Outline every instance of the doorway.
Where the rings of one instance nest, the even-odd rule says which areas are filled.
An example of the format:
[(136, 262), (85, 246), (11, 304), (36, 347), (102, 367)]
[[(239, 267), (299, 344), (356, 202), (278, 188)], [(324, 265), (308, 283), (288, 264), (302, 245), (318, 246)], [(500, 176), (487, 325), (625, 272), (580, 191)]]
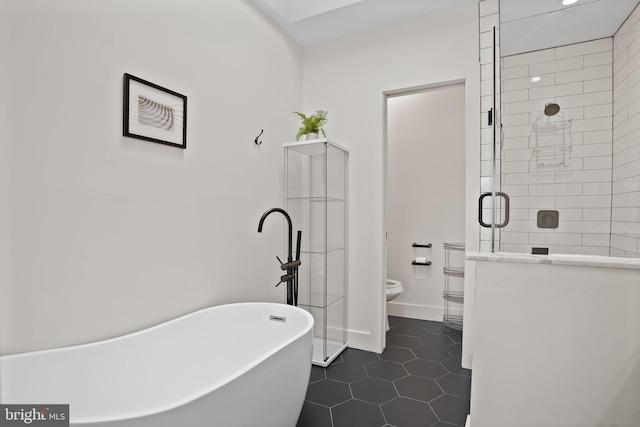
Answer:
[[(442, 321), (445, 255), (443, 247), (444, 243), (465, 243), (465, 161), (466, 154), (465, 119), (465, 83), (456, 82), (447, 84), (387, 93), (387, 124), (386, 257), (387, 278), (400, 281), (404, 291), (387, 305), (389, 315), (427, 320)], [(461, 260), (449, 259), (450, 263), (464, 263), (464, 252)], [(422, 265), (425, 258), (431, 265)]]

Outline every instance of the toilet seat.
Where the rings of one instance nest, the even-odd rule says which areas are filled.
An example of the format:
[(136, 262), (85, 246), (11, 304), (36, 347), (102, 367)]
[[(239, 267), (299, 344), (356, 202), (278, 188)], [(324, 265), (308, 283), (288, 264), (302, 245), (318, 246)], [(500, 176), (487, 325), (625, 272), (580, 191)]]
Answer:
[(387, 301), (394, 299), (403, 292), (403, 288), (401, 282), (397, 281), (398, 280), (387, 279), (386, 282), (386, 291)]
[[(386, 279), (386, 301), (389, 302), (397, 297), (403, 292), (403, 288), (401, 282), (394, 280), (390, 279)], [(384, 310), (385, 328), (387, 331), (390, 329), (387, 312), (387, 306), (385, 303)]]
[(386, 286), (388, 290), (391, 289), (395, 289), (402, 288), (402, 284), (398, 281), (397, 280), (387, 279), (386, 282)]

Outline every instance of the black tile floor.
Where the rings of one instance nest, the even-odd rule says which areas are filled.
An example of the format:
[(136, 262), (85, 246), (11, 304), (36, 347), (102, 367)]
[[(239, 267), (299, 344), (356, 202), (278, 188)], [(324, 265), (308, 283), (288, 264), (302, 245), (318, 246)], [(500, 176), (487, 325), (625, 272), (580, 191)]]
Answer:
[(461, 332), (453, 330), (445, 332), (442, 323), (389, 316), (391, 329), (387, 333), (387, 347), (382, 354), (347, 348), (328, 368), (313, 366), (307, 394), (297, 427), (441, 427), (464, 426), (470, 403), (471, 371), (461, 367)]

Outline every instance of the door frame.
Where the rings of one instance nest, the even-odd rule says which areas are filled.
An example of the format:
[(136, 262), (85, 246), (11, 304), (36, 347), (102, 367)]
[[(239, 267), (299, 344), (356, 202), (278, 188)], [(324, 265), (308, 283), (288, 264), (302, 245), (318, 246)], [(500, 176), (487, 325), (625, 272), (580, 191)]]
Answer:
[[(422, 92), (441, 87), (464, 84), (465, 90), (465, 143), (466, 151), (465, 168), (466, 172), (465, 183), (465, 244), (468, 252), (479, 250), (480, 236), (480, 227), (478, 222), (475, 202), (479, 196), (481, 184), (480, 173), (480, 95), (479, 86), (469, 82), (464, 77), (444, 81), (382, 91), (383, 121), (383, 150), (382, 157), (383, 161), (382, 216), (382, 222), (379, 237), (382, 243), (382, 256), (380, 262), (382, 269), (382, 280), (379, 286), (381, 295), (382, 313), (386, 313), (386, 299), (387, 247), (386, 243), (387, 229), (388, 173), (388, 147), (389, 143), (388, 128), (388, 99), (392, 97), (403, 96)], [(465, 292), (472, 291), (475, 285), (474, 275), (468, 273), (465, 277)], [(381, 317), (380, 324), (382, 351), (386, 346), (386, 332), (384, 326), (384, 316)], [(465, 268), (475, 267), (465, 261)], [(473, 316), (472, 312), (468, 314), (465, 308), (465, 316)]]

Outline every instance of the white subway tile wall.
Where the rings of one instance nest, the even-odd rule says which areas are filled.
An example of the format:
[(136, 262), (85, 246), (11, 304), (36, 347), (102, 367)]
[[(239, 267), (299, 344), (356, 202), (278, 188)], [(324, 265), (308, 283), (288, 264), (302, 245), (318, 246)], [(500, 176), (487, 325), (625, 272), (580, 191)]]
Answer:
[[(579, 254), (609, 255), (612, 180), (611, 169), (613, 158), (612, 136), (613, 104), (613, 40), (609, 38), (511, 56), (502, 60), (503, 142), (502, 166), (504, 190), (511, 195), (511, 224), (501, 231), (501, 250), (531, 253), (531, 247), (545, 246), (552, 252)], [(543, 112), (546, 103), (558, 103), (563, 120), (571, 120), (571, 127), (551, 139), (537, 139), (532, 125), (548, 121)], [(557, 228), (539, 228), (537, 222), (537, 210), (559, 210), (559, 223)], [(534, 155), (534, 148), (544, 146), (554, 159), (561, 158), (564, 164), (544, 163)], [(550, 120), (560, 119), (559, 115)]]
[(613, 178), (611, 255), (640, 257), (640, 7), (636, 9), (613, 37), (613, 95), (615, 100), (613, 138)]

